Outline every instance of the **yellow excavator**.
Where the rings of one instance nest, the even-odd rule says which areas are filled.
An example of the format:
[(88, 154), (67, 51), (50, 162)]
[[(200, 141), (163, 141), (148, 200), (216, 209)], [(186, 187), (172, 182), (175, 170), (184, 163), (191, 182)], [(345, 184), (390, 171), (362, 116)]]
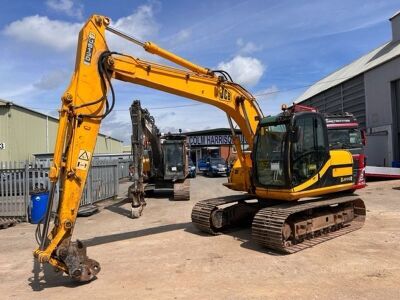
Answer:
[[(88, 281), (95, 277), (100, 270), (99, 262), (88, 258), (85, 246), (80, 242), (71, 242), (81, 196), (87, 176), (101, 121), (112, 111), (115, 101), (112, 79), (138, 84), (215, 106), (225, 112), (232, 131), (233, 141), (238, 154), (226, 186), (231, 189), (244, 192), (238, 196), (210, 199), (198, 202), (192, 210), (192, 222), (202, 231), (216, 234), (237, 223), (252, 223), (252, 237), (256, 242), (281, 252), (292, 253), (362, 227), (365, 217), (365, 204), (359, 197), (345, 192), (352, 189), (354, 180), (351, 154), (344, 150), (329, 150), (325, 120), (319, 113), (284, 109), (280, 115), (264, 117), (255, 99), (250, 92), (232, 80), (228, 73), (222, 70), (211, 70), (192, 63), (150, 42), (142, 42), (110, 26), (110, 19), (100, 15), (92, 15), (79, 33), (75, 70), (70, 84), (61, 99), (60, 117), (53, 162), (49, 176), (52, 183), (48, 207), (43, 227), (39, 232), (40, 246), (33, 254), (42, 263), (49, 263), (78, 281)], [(142, 47), (148, 52), (159, 56), (181, 67), (177, 68), (142, 60), (125, 54), (109, 51), (104, 34), (107, 30)], [(60, 182), (61, 190), (59, 204), (52, 229), (50, 230), (51, 209), (57, 180)], [(233, 129), (235, 123), (239, 126), (250, 151), (243, 151), (240, 140)]]

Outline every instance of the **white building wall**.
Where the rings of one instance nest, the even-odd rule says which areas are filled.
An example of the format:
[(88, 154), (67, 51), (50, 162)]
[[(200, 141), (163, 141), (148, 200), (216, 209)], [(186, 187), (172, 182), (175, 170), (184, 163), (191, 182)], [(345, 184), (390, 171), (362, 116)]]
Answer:
[(364, 77), (365, 83), (366, 114), (367, 116), (366, 122), (367, 132), (367, 141), (366, 154), (368, 158), (368, 165), (379, 166), (391, 166), (394, 151), (399, 151), (399, 149), (394, 149), (393, 140), (393, 132), (392, 128), (393, 124), (392, 101), (392, 88), (391, 83), (396, 80), (400, 79), (400, 57), (398, 57), (365, 73)]
[[(33, 112), (22, 107), (11, 105), (12, 106), (0, 105), (0, 144), (5, 144), (5, 149), (0, 149), (0, 162), (9, 161), (23, 161), (33, 159), (33, 154), (48, 153), (52, 153), (54, 149), (58, 125), (58, 120), (54, 118), (38, 113)], [(111, 137), (100, 134), (97, 139), (96, 144), (95, 153), (123, 153), (123, 143)]]

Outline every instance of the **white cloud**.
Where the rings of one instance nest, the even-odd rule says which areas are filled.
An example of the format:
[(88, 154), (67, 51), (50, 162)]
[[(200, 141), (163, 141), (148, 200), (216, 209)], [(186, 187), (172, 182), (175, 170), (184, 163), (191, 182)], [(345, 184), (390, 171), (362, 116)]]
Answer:
[(170, 44), (175, 46), (178, 43), (186, 42), (192, 35), (192, 33), (191, 29), (187, 28), (188, 29), (183, 29), (179, 31), (175, 34), (168, 38), (168, 41)]
[(263, 89), (255, 93), (255, 96), (258, 101), (272, 101), (277, 99), (277, 94), (278, 96), (279, 91), (278, 87), (275, 85), (273, 85), (265, 89)]
[(279, 88), (275, 85), (272, 85), (266, 89), (262, 89), (254, 93), (254, 97), (255, 96), (265, 116), (266, 115), (274, 115), (280, 113), (282, 104), (286, 104), (286, 105), (290, 106), (299, 94), (299, 90), (286, 90), (283, 88)]
[[(18, 41), (52, 48), (57, 51), (70, 52), (75, 50), (78, 38), (78, 34), (84, 23), (74, 22), (68, 22), (56, 20), (51, 20), (46, 16), (35, 15), (26, 17), (11, 23), (4, 28), (2, 32), (6, 35), (13, 38)], [(147, 39), (150, 36), (156, 34), (158, 30), (158, 26), (154, 18), (154, 9), (152, 5), (141, 5), (130, 15), (118, 19), (111, 25), (141, 40)], [(118, 51), (125, 53), (137, 53), (140, 48), (125, 40), (113, 34), (106, 32), (108, 45), (111, 50)]]
[(69, 75), (66, 71), (62, 70), (55, 70), (43, 75), (40, 80), (33, 84), (36, 88), (43, 90), (52, 90), (57, 88), (58, 87), (67, 80), (69, 79), (68, 75)]
[(262, 50), (262, 47), (255, 44), (251, 42), (244, 42), (242, 38), (238, 38), (240, 39), (237, 39), (236, 43), (239, 48), (239, 53), (244, 54), (249, 54)]
[(19, 41), (53, 48), (58, 51), (69, 51), (77, 46), (78, 33), (82, 26), (80, 23), (73, 23), (56, 20), (51, 20), (46, 16), (33, 15), (35, 16), (29, 16), (11, 23), (4, 28), (3, 33)]
[(112, 25), (126, 32), (133, 34), (138, 38), (143, 38), (150, 35), (155, 33), (158, 27), (155, 22), (154, 17), (154, 13), (152, 5), (141, 5), (135, 10), (133, 14), (129, 15), (130, 16), (123, 17), (112, 23)]
[(281, 112), (280, 108), (282, 103), (284, 103), (282, 97), (281, 92), (276, 85), (273, 85), (269, 87), (258, 91), (257, 91), (254, 95), (264, 114), (265, 115), (272, 115), (277, 114)]
[(69, 16), (74, 17), (78, 17), (76, 18), (82, 19), (83, 15), (83, 5), (72, 0), (46, 0), (46, 5), (50, 8), (55, 11), (64, 13)]
[(129, 111), (128, 107), (123, 111), (119, 111), (115, 110), (106, 118), (102, 122), (100, 131), (104, 134), (108, 135), (123, 141), (128, 144), (129, 144), (132, 132), (132, 128)]
[(26, 85), (16, 86), (12, 87), (14, 88), (2, 89), (1, 94), (1, 98), (13, 101), (15, 101), (15, 99), (25, 98), (26, 95), (31, 95), (34, 91), (35, 93), (35, 88), (32, 84), (28, 84)]
[[(154, 9), (153, 5), (147, 4), (138, 7), (131, 15), (118, 19), (114, 22), (112, 21), (111, 25), (116, 28), (123, 32), (128, 34), (142, 41), (146, 41), (150, 37), (155, 35), (158, 31), (159, 27), (155, 20), (154, 15)], [(114, 51), (118, 51), (124, 53), (132, 53), (136, 54), (141, 53), (143, 56), (143, 51), (139, 51), (140, 48), (132, 43), (118, 36), (109, 32), (106, 32), (106, 35), (109, 48)]]
[(256, 85), (262, 76), (266, 68), (258, 59), (251, 57), (246, 57), (239, 55), (227, 62), (222, 62), (218, 64), (218, 68), (227, 71), (231, 75), (234, 81), (245, 86), (252, 86)]

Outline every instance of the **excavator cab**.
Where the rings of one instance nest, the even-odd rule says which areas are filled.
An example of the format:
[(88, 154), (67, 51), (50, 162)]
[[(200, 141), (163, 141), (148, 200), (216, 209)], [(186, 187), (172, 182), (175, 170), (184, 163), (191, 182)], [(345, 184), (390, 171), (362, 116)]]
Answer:
[(164, 160), (164, 179), (176, 181), (177, 180), (183, 180), (187, 177), (188, 173), (188, 157), (186, 143), (186, 136), (174, 135), (168, 135), (164, 141), (162, 145)]
[(350, 170), (353, 162), (345, 151), (335, 152), (335, 158), (333, 162), (329, 148), (326, 123), (322, 115), (316, 112), (295, 112), (285, 111), (277, 116), (271, 116), (264, 118), (260, 121), (254, 148), (253, 167), (256, 187), (271, 190), (281, 190), (280, 197), (287, 197), (285, 200), (295, 195), (297, 191), (311, 189), (315, 191), (328, 186), (352, 182), (351, 172), (342, 172), (343, 176), (334, 177), (331, 170), (335, 165), (348, 164)]

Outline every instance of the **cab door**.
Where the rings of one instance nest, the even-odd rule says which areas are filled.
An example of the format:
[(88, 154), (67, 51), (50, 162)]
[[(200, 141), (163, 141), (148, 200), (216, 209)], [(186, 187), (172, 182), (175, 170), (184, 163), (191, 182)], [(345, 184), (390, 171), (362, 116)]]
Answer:
[[(329, 160), (329, 145), (327, 135), (326, 123), (322, 117), (318, 114), (308, 113), (302, 113), (294, 118), (293, 123), (293, 136), (291, 144), (290, 159), (290, 175), (292, 187), (296, 187), (306, 182), (316, 175)], [(311, 185), (313, 189), (322, 186), (318, 177), (318, 181), (314, 184)]]

